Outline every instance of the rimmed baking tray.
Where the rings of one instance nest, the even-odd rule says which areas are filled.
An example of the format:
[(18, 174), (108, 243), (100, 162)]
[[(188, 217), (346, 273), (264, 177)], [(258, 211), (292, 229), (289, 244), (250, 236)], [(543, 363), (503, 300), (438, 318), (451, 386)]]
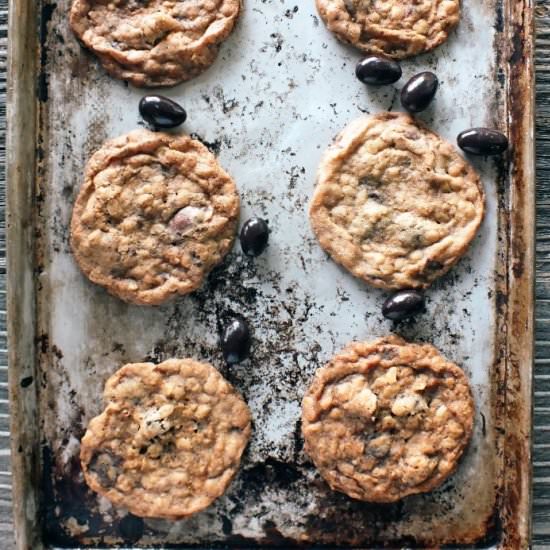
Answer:
[[(398, 86), (369, 91), (354, 79), (353, 68), (360, 55), (335, 41), (319, 20), (313, 2), (246, 0), (243, 17), (215, 65), (200, 78), (164, 93), (181, 101), (191, 114), (185, 128), (207, 144), (237, 181), (242, 197), (242, 218), (255, 213), (268, 218), (273, 233), (268, 253), (252, 262), (235, 250), (199, 292), (164, 307), (147, 309), (125, 305), (87, 282), (78, 271), (68, 246), (68, 223), (86, 159), (105, 140), (140, 125), (136, 104), (143, 93), (108, 77), (74, 39), (68, 27), (69, 0), (14, 0), (10, 1), (8, 151), (9, 356), (12, 415), (15, 521), (18, 549), (97, 547), (259, 547), (263, 546), (396, 547), (463, 546), (518, 549), (528, 547), (530, 523), (530, 460), (534, 229), (533, 110), (533, 6), (530, 0), (464, 0), (462, 22), (449, 41), (433, 53), (402, 63), (406, 77), (426, 68), (438, 72), (442, 85), (435, 105), (419, 117), (449, 140), (464, 128), (480, 125), (499, 127), (508, 133), (512, 146), (505, 159), (474, 159), (487, 193), (487, 216), (480, 234), (461, 263), (428, 291), (428, 312), (415, 321), (394, 326), (379, 315), (384, 293), (367, 287), (333, 264), (319, 248), (309, 229), (306, 212), (321, 152), (348, 121), (364, 113), (398, 109)], [(431, 341), (448, 357), (462, 366), (472, 381), (477, 406), (475, 434), (456, 475), (435, 492), (386, 506), (358, 503), (328, 490), (303, 453), (299, 422), (301, 397), (315, 369), (350, 340), (373, 338), (394, 331), (411, 340)], [(252, 408), (256, 429), (239, 474), (227, 494), (205, 512), (184, 522), (135, 519), (87, 490), (78, 467), (78, 442), (89, 419), (100, 411), (103, 381), (126, 361), (160, 360), (173, 356), (192, 356), (210, 361), (241, 390)], [(223, 364), (216, 336), (225, 319), (236, 313), (246, 316), (254, 331), (254, 349), (249, 361), (229, 369)]]

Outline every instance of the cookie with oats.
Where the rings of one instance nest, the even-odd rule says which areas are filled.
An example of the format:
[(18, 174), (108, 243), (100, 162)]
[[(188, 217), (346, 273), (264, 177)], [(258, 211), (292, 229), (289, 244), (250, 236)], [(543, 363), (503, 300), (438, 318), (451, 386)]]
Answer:
[(73, 30), (83, 45), (95, 53), (106, 70), (114, 77), (128, 81), (139, 87), (151, 87), (172, 86), (197, 76), (215, 61), (221, 44), (232, 31), (241, 10), (241, 0), (74, 0), (70, 14), (70, 22)]
[(302, 409), (302, 429), (305, 442), (305, 450), (331, 488), (359, 500), (375, 502), (393, 502), (409, 495), (431, 491), (452, 474), (471, 436), (474, 416), (474, 405), (468, 381), (460, 368), (448, 361), (431, 345), (410, 344), (397, 337), (389, 337), (371, 342), (351, 344), (316, 373), (314, 379), (303, 400)]
[(238, 470), (241, 458), (251, 434), (251, 419), (249, 409), (241, 397), (213, 366), (188, 359), (171, 359), (156, 366), (150, 363), (125, 365), (107, 381), (104, 394), (106, 408), (100, 415), (91, 420), (81, 443), (80, 457), (85, 480), (92, 490), (104, 496), (116, 506), (124, 507), (137, 516), (155, 518), (180, 519), (201, 511), (224, 493)]
[(330, 31), (339, 39), (369, 54), (382, 55), (396, 59), (403, 59), (429, 51), (446, 41), (451, 30), (458, 24), (460, 17), (460, 0), (316, 0), (319, 13)]
[(448, 143), (410, 116), (402, 113), (382, 113), (356, 120), (343, 131), (325, 154), (320, 164), (317, 185), (310, 206), (310, 218), (313, 229), (321, 245), (335, 261), (347, 268), (354, 275), (374, 286), (386, 289), (425, 288), (451, 268), (463, 255), (478, 231), (484, 215), (484, 195), (478, 175), (465, 159)]
[(76, 259), (81, 269), (91, 281), (104, 287), (112, 294), (128, 302), (143, 305), (158, 305), (178, 295), (186, 294), (197, 289), (214, 266), (219, 264), (232, 247), (237, 227), (240, 202), (234, 182), (204, 145), (188, 136), (138, 130), (105, 143), (91, 158), (86, 167), (85, 180), (74, 206), (71, 225), (71, 244)]

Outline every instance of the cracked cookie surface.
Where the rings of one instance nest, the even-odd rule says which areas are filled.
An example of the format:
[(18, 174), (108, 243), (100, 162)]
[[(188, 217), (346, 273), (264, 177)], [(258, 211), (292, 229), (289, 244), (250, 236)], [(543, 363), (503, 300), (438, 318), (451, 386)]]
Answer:
[(478, 175), (451, 145), (408, 115), (400, 113), (383, 113), (354, 121), (339, 136), (323, 157), (319, 169), (318, 180), (310, 206), (310, 218), (313, 229), (321, 245), (333, 259), (345, 267), (354, 275), (374, 286), (387, 289), (425, 288), (451, 268), (465, 252), (476, 234), (484, 216), (484, 195)]
[(408, 344), (400, 338), (394, 336), (367, 343), (353, 343), (317, 372), (302, 404), (302, 429), (305, 440), (305, 450), (332, 489), (343, 492), (355, 499), (376, 502), (394, 502), (406, 496), (429, 491), (440, 485), (455, 469), (472, 433), (474, 406), (468, 382), (462, 370), (442, 357), (432, 345)]
[(212, 268), (219, 264), (232, 247), (237, 227), (240, 201), (233, 180), (219, 165), (215, 157), (199, 142), (185, 135), (177, 136), (140, 129), (108, 142), (92, 156), (86, 167), (85, 180), (74, 206), (71, 227), (71, 245), (79, 266), (90, 280), (104, 287), (112, 294), (128, 302), (143, 305), (158, 305), (178, 295), (186, 294), (198, 288)]
[(232, 31), (241, 9), (241, 0), (74, 0), (70, 14), (70, 23), (75, 33), (82, 43), (96, 54), (107, 71), (114, 77), (129, 81), (137, 87), (171, 86), (195, 77), (213, 63), (216, 58), (221, 43)]
[(447, 40), (449, 32), (458, 24), (460, 17), (460, 0), (317, 0), (317, 8), (328, 29), (342, 41), (370, 54), (383, 55), (396, 59), (403, 59), (431, 50)]
[(106, 408), (100, 415), (91, 420), (81, 443), (80, 457), (85, 479), (90, 488), (110, 500), (114, 505), (124, 507), (134, 514), (143, 517), (178, 519), (200, 512), (225, 492), (238, 470), (241, 457), (251, 434), (251, 422), (249, 408), (235, 390), (213, 366), (188, 359), (172, 359), (157, 365), (149, 363), (125, 365), (107, 381), (104, 394)]

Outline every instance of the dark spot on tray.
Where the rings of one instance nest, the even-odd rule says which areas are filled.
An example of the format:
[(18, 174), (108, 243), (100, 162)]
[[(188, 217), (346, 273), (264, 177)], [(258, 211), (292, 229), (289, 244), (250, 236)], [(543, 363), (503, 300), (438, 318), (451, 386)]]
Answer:
[(212, 142), (209, 142), (196, 133), (189, 134), (192, 138), (197, 140), (207, 147), (214, 155), (218, 155), (220, 153), (222, 145), (222, 139), (217, 139)]
[(119, 523), (118, 528), (121, 536), (125, 542), (132, 544), (136, 543), (143, 536), (144, 532), (144, 521), (140, 518), (130, 513), (122, 519)]
[(294, 13), (295, 14), (299, 11), (299, 7), (296, 5), (291, 9), (287, 9), (284, 14), (286, 18), (291, 19), (294, 17)]
[(497, 290), (495, 297), (496, 309), (498, 314), (501, 315), (505, 312), (506, 307), (508, 299), (508, 295), (503, 292), (499, 290)]
[(43, 507), (42, 513), (44, 529), (44, 541), (48, 545), (70, 548), (75, 547), (75, 540), (79, 541), (80, 535), (71, 532), (68, 523), (71, 519), (76, 520), (79, 525), (88, 525), (87, 535), (92, 534), (105, 533), (105, 528), (102, 518), (94, 507), (96, 500), (96, 495), (89, 490), (83, 481), (80, 464), (78, 457), (72, 457), (68, 464), (62, 466), (56, 460), (50, 447), (42, 446), (42, 467), (45, 474), (42, 481)]
[(502, 3), (501, 2), (497, 2), (496, 11), (496, 17), (494, 27), (497, 33), (503, 32), (504, 28), (504, 7)]
[(271, 546), (292, 548), (296, 546), (296, 541), (285, 537), (277, 527), (276, 523), (270, 520), (268, 520), (263, 523), (262, 527), (265, 534), (265, 538), (261, 543), (267, 544)]
[[(368, 540), (370, 545), (376, 546), (381, 539), (379, 532), (381, 526), (402, 520), (405, 514), (405, 506), (404, 501), (390, 504), (372, 503), (363, 502), (351, 499), (345, 495), (333, 491), (322, 481), (324, 490), (317, 508), (322, 513), (309, 515), (307, 519), (306, 528), (307, 532), (322, 544), (330, 544), (337, 540), (342, 545), (363, 546), (364, 542)], [(342, 517), (347, 517), (346, 523), (342, 521)]]
[(481, 412), (482, 424), (482, 431), (483, 437), (486, 437), (487, 434), (486, 429), (486, 419), (484, 414), (482, 413)]
[(26, 388), (30, 386), (33, 382), (33, 377), (31, 376), (29, 376), (24, 378), (20, 381), (20, 385), (22, 388)]
[(38, 346), (41, 353), (46, 354), (49, 350), (49, 335), (44, 333), (38, 337)]
[(524, 272), (524, 268), (525, 260), (524, 262), (525, 253), (521, 251), (518, 255), (519, 257), (513, 260), (512, 264), (512, 268), (514, 275), (517, 279), (521, 278)]
[(113, 352), (117, 352), (124, 353), (124, 345), (120, 343), (116, 342), (113, 342), (112, 349)]
[(227, 536), (232, 534), (233, 528), (232, 522), (231, 519), (224, 515), (221, 516), (222, 526), (222, 532)]
[(274, 41), (275, 52), (281, 52), (284, 41), (283, 37), (278, 33), (273, 33), (270, 36)]
[(298, 462), (299, 456), (303, 449), (304, 441), (302, 435), (302, 423), (301, 419), (296, 421), (295, 428), (293, 433), (294, 441), (294, 462)]
[(74, 187), (68, 185), (64, 185), (62, 189), (62, 196), (66, 199), (72, 198), (74, 189)]
[(48, 25), (52, 19), (55, 8), (56, 10), (57, 4), (47, 4), (42, 7), (40, 22), (40, 69), (38, 77), (38, 97), (40, 101), (44, 103), (48, 101), (48, 70), (47, 66), (48, 62), (48, 47), (46, 43), (48, 34)]
[(264, 463), (260, 463), (244, 470), (241, 475), (241, 479), (243, 484), (243, 490), (247, 492), (252, 491), (260, 494), (267, 485), (272, 486), (287, 487), (291, 485), (302, 477), (301, 473), (293, 464), (282, 462), (273, 458), (268, 458)]

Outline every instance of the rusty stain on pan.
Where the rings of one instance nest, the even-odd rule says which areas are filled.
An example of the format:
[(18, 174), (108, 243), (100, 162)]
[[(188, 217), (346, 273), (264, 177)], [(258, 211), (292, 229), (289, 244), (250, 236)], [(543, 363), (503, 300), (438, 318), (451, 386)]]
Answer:
[(532, 0), (525, 0), (520, 2), (510, 2), (508, 6), (507, 29), (510, 38), (508, 51), (509, 85), (508, 95), (509, 132), (513, 147), (510, 170), (510, 246), (508, 264), (509, 285), (508, 289), (506, 411), (506, 436), (504, 444), (505, 465), (504, 470), (504, 494), (502, 515), (504, 525), (503, 548), (526, 548), (530, 540), (531, 518), (531, 459), (532, 381), (534, 318), (534, 287), (535, 241), (534, 104), (534, 6)]
[[(436, 110), (427, 111), (424, 120), (450, 139), (472, 114), (483, 123), (497, 125), (507, 117), (513, 150), (504, 162), (477, 162), (489, 195), (489, 219), (472, 252), (429, 292), (431, 316), (394, 327), (378, 317), (383, 294), (367, 288), (327, 261), (312, 238), (304, 215), (319, 152), (348, 120), (364, 112), (393, 108), (395, 93), (384, 89), (367, 95), (351, 75), (358, 54), (336, 43), (325, 31), (310, 4), (271, 3), (247, 12), (216, 66), (195, 81), (167, 93), (183, 100), (192, 116), (187, 128), (205, 142), (236, 177), (242, 193), (245, 214), (260, 213), (269, 219), (275, 234), (268, 256), (251, 262), (235, 251), (198, 293), (168, 306), (146, 310), (122, 304), (83, 280), (68, 250), (67, 222), (85, 160), (105, 139), (137, 126), (137, 91), (107, 78), (69, 32), (66, 19), (69, 2), (11, 1), (9, 152), (10, 381), (13, 409), (15, 513), (19, 548), (98, 546), (184, 546), (283, 547), (319, 545), (349, 547), (526, 547), (529, 534), (530, 432), (533, 284), (532, 5), (526, 0), (464, 1), (464, 17), (458, 35), (436, 52), (403, 65), (410, 73), (425, 67), (437, 70), (444, 81)], [(383, 506), (357, 502), (329, 490), (302, 452), (298, 401), (313, 372), (348, 340), (384, 334), (394, 328), (408, 338), (433, 341), (472, 376), (478, 407), (476, 435), (456, 475), (434, 493)], [(136, 360), (160, 361), (173, 355), (192, 355), (211, 361), (245, 394), (256, 418), (256, 431), (239, 475), (228, 494), (203, 514), (184, 522), (142, 520), (115, 509), (86, 488), (78, 464), (78, 442), (88, 420), (100, 410), (99, 397), (105, 378), (124, 362)], [(245, 314), (255, 328), (255, 350), (249, 363), (229, 369), (222, 362), (214, 335), (234, 313)], [(475, 52), (476, 45), (463, 42), (482, 28), (492, 59), (456, 62), (464, 52)], [(494, 344), (488, 355), (472, 349), (481, 340)], [(488, 320), (474, 307), (479, 300), (492, 312)], [(279, 227), (292, 227), (295, 235), (282, 235)], [(36, 143), (28, 138), (36, 125)], [(300, 284), (306, 275), (312, 288)], [(495, 251), (492, 259), (480, 252)], [(215, 77), (225, 71), (223, 83)]]

